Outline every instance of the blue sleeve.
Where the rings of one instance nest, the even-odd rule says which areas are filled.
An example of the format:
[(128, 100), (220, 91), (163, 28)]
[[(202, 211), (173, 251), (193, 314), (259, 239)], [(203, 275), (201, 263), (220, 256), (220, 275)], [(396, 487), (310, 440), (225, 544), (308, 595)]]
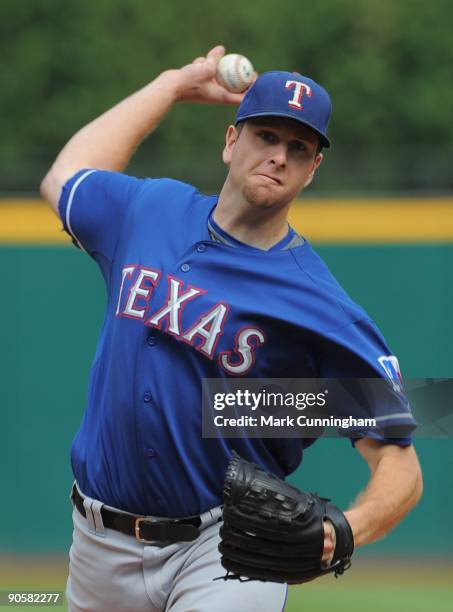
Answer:
[(364, 319), (348, 325), (330, 334), (319, 346), (318, 361), (318, 374), (321, 378), (342, 379), (338, 386), (339, 410), (344, 410), (343, 416), (358, 414), (362, 416), (375, 418), (378, 426), (370, 428), (357, 428), (350, 437), (352, 445), (358, 438), (369, 437), (387, 443), (405, 446), (412, 444), (412, 432), (417, 426), (403, 388), (403, 383), (396, 357), (391, 352), (374, 322), (369, 319)]
[(111, 263), (127, 212), (145, 181), (116, 172), (89, 169), (85, 169), (76, 173), (63, 187), (59, 202), (59, 210), (64, 229), (73, 239), (74, 244), (95, 258), (95, 254), (99, 253)]

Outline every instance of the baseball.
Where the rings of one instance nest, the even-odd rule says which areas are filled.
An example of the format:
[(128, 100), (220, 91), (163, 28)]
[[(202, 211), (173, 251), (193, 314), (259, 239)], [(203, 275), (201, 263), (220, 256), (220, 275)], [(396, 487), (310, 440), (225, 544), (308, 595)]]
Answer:
[(249, 59), (242, 55), (238, 54), (227, 54), (221, 58), (217, 66), (216, 78), (219, 83), (231, 92), (236, 93), (240, 93), (246, 90), (252, 81), (254, 74), (254, 69)]

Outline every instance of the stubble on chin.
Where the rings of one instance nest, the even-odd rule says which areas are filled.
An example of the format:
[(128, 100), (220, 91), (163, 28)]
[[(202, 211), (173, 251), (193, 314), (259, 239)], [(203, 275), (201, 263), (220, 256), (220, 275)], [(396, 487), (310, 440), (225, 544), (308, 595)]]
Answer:
[(284, 205), (276, 195), (272, 193), (270, 189), (265, 186), (254, 186), (246, 185), (243, 190), (243, 194), (246, 200), (249, 204), (258, 208), (264, 208), (279, 207)]

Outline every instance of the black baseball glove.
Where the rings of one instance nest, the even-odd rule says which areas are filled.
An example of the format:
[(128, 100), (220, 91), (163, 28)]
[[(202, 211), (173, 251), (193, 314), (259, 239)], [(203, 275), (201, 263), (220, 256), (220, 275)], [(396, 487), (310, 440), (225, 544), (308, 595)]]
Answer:
[[(224, 488), (223, 524), (220, 530), (221, 541), (219, 547), (221, 562), (227, 573), (224, 579), (235, 578), (241, 580), (253, 579), (293, 584), (303, 583), (332, 572), (337, 576), (350, 567), (354, 545), (352, 530), (346, 518), (339, 508), (313, 493), (305, 493), (234, 454), (227, 470)], [(323, 523), (324, 519), (329, 519), (335, 528), (336, 545), (333, 559), (329, 565), (321, 562), (324, 546), (324, 530)]]

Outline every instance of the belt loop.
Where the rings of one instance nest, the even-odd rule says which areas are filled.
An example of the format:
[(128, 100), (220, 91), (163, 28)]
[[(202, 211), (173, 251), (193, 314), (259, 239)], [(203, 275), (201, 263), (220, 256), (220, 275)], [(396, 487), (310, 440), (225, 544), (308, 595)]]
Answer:
[(95, 534), (96, 530), (94, 518), (93, 514), (91, 510), (92, 501), (89, 497), (84, 497), (83, 501), (83, 505), (85, 510), (86, 515), (87, 525), (89, 532)]
[(106, 533), (103, 522), (101, 511), (102, 507), (104, 504), (98, 500), (94, 500), (91, 505), (91, 509), (93, 516), (95, 528), (95, 532), (97, 536), (102, 537), (106, 537)]
[(200, 515), (201, 526), (204, 527), (219, 520), (222, 516), (223, 510), (222, 506), (218, 506), (211, 509)]
[(75, 482), (74, 483), (83, 499), (83, 504), (86, 515), (87, 525), (89, 532), (100, 537), (106, 537), (106, 533), (101, 514), (101, 509), (104, 504), (100, 501), (84, 496)]

